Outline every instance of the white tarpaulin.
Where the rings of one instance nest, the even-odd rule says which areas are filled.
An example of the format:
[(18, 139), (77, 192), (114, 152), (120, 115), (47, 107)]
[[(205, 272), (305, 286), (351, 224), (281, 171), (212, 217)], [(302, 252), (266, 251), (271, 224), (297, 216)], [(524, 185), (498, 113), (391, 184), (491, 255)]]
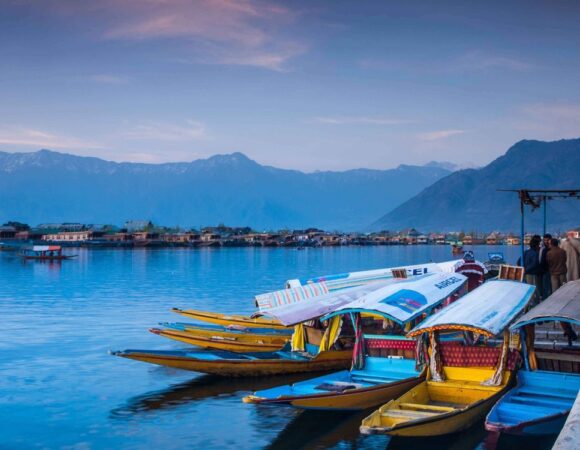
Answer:
[(312, 283), (319, 283), (324, 282), (330, 291), (357, 286), (371, 282), (384, 280), (393, 278), (392, 269), (404, 269), (407, 273), (407, 277), (420, 276), (428, 273), (441, 272), (455, 272), (455, 269), (465, 262), (461, 259), (437, 263), (427, 263), (412, 265), (402, 265), (393, 267), (370, 270), (329, 275), (303, 279), (298, 279), (288, 280), (285, 284), (289, 287), (295, 287)]
[(275, 318), (285, 325), (292, 325), (323, 316), (330, 317), (337, 314), (343, 314), (349, 312), (364, 312), (380, 314), (400, 323), (404, 323), (414, 318), (425, 311), (439, 304), (456, 291), (463, 285), (467, 278), (459, 274), (452, 274), (439, 272), (418, 277), (403, 279), (391, 279), (348, 289), (341, 290), (317, 297), (312, 301), (301, 302), (268, 310), (267, 315)]
[(424, 321), (410, 332), (409, 336), (416, 336), (422, 333), (435, 330), (454, 329), (465, 329), (479, 332), (489, 336), (494, 336), (499, 334), (520, 314), (532, 298), (535, 290), (534, 286), (519, 282), (504, 280), (489, 281)]

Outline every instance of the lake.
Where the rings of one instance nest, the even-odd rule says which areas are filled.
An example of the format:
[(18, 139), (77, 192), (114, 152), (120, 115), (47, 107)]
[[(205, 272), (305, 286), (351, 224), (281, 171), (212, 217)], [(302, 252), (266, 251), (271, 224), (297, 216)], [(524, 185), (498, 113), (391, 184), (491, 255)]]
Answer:
[[(105, 250), (66, 249), (79, 257), (61, 263), (23, 262), (14, 253), (0, 252), (0, 316), (3, 322), (0, 337), (0, 448), (145, 448), (235, 448), (239, 449), (352, 448), (475, 448), (480, 447), (485, 435), (482, 425), (457, 436), (426, 440), (391, 440), (384, 436), (359, 437), (358, 427), (365, 413), (329, 413), (243, 404), (240, 399), (248, 392), (298, 380), (309, 376), (229, 380), (155, 366), (110, 356), (107, 351), (128, 348), (176, 349), (186, 346), (152, 334), (146, 330), (159, 322), (185, 320), (170, 312), (171, 307), (203, 309), (235, 313), (253, 312), (253, 295), (282, 288), (286, 279), (451, 259), (449, 246), (389, 246), (321, 248), (304, 250), (248, 248), (214, 249)], [(515, 262), (520, 247), (475, 247), (475, 256), (484, 261), (490, 251), (503, 251), (509, 263)], [(524, 445), (528, 448), (549, 448), (554, 439), (529, 441), (500, 440), (500, 446)]]

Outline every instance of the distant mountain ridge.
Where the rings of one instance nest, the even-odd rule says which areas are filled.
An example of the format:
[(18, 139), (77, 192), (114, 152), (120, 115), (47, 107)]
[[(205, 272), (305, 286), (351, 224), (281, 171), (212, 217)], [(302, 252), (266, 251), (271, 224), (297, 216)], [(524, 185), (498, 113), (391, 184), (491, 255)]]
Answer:
[(155, 164), (111, 162), (92, 157), (83, 157), (46, 150), (28, 153), (0, 153), (0, 221), (19, 220), (34, 224), (42, 222), (77, 221), (89, 223), (112, 223), (121, 224), (130, 219), (149, 219), (164, 225), (196, 226), (223, 223), (235, 225), (248, 225), (258, 228), (298, 228), (314, 226), (334, 230), (361, 230), (377, 216), (377, 211), (393, 208), (451, 172), (439, 166), (402, 166), (387, 170), (355, 169), (342, 172), (323, 172), (307, 173), (261, 165), (240, 153), (214, 156), (190, 162)]
[[(489, 231), (493, 230), (508, 231), (519, 229), (519, 202), (516, 193), (499, 192), (498, 189), (580, 189), (580, 138), (550, 142), (524, 140), (513, 145), (506, 153), (483, 168), (460, 170), (439, 180), (382, 217), (371, 225), (372, 229), (400, 229), (411, 226), (423, 230), (457, 231), (461, 230), (470, 231), (474, 230)], [(580, 201), (575, 199), (561, 200), (556, 199), (549, 202), (547, 217), (548, 230), (557, 230), (580, 226)], [(527, 208), (526, 230), (538, 230), (542, 221), (542, 214), (539, 210), (531, 214)]]

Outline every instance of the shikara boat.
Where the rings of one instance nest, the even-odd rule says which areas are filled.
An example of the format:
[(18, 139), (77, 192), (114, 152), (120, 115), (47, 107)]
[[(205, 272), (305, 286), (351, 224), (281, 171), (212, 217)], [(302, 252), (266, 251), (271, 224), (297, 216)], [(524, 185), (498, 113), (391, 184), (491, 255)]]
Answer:
[(76, 257), (76, 255), (64, 255), (62, 252), (62, 247), (57, 245), (33, 245), (35, 246), (25, 247), (21, 249), (20, 255), (23, 259), (28, 260), (55, 261), (59, 261), (69, 259)]
[[(294, 323), (298, 324), (293, 335), (293, 351), (236, 353), (223, 351), (185, 350), (179, 351), (130, 350), (113, 352), (114, 355), (146, 362), (195, 371), (225, 376), (253, 376), (346, 369), (350, 366), (352, 354), (352, 339), (348, 336), (340, 337), (341, 329), (339, 318), (329, 320), (329, 325), (323, 333), (303, 323), (304, 316), (295, 312), (308, 304), (312, 307), (307, 320), (327, 314), (369, 293), (383, 291), (387, 295), (378, 297), (386, 302), (384, 307), (399, 308), (406, 312), (407, 316), (411, 316), (418, 305), (428, 301), (426, 297), (400, 297), (400, 287), (391, 288), (399, 283), (400, 279), (392, 279), (379, 283), (373, 283), (327, 294), (316, 298), (316, 301), (294, 303), (287, 306), (284, 321), (280, 322), (281, 316), (274, 316), (283, 327)], [(432, 274), (433, 280), (440, 280), (439, 286), (432, 282), (431, 289), (445, 292), (463, 284), (466, 278), (458, 274), (441, 274)], [(411, 288), (413, 279), (406, 279), (407, 285)]]
[[(260, 313), (266, 312), (272, 308), (295, 303), (332, 292), (377, 282), (382, 282), (394, 278), (393, 271), (404, 271), (407, 277), (419, 276), (427, 273), (440, 272), (454, 272), (456, 268), (460, 266), (461, 261), (450, 261), (439, 263), (427, 263), (423, 264), (380, 269), (331, 275), (299, 280), (295, 279), (286, 281), (287, 288), (281, 290), (255, 296), (255, 303)], [(226, 326), (232, 325), (250, 328), (267, 328), (282, 329), (287, 328), (276, 320), (255, 315), (251, 316), (236, 315), (196, 310), (185, 310), (173, 307), (172, 311), (199, 321)]]
[[(497, 280), (488, 282), (427, 319), (409, 333), (408, 337), (420, 337), (424, 340), (427, 332), (430, 343), (429, 370), (427, 379), (398, 398), (389, 402), (363, 420), (360, 430), (364, 434), (386, 434), (400, 436), (435, 436), (458, 432), (467, 429), (483, 418), (502, 395), (508, 390), (519, 353), (515, 350), (510, 350), (509, 326), (530, 302), (535, 290), (534, 286), (508, 280)], [(470, 332), (479, 338), (473, 345), (458, 343), (446, 346), (440, 344), (439, 339), (443, 333), (457, 331)], [(501, 347), (493, 347), (487, 344), (477, 344), (482, 337), (493, 337), (503, 333), (504, 337)]]
[(565, 422), (580, 389), (580, 353), (577, 349), (561, 348), (557, 352), (533, 347), (536, 324), (557, 322), (580, 325), (580, 281), (568, 282), (548, 298), (519, 319), (510, 329), (520, 332), (525, 354), (525, 370), (519, 370), (517, 377), (517, 386), (500, 399), (487, 416), (485, 426), (488, 431), (499, 433), (522, 435), (546, 435), (559, 433)]
[(249, 328), (264, 328), (283, 329), (287, 328), (275, 320), (259, 317), (253, 318), (248, 316), (228, 314), (195, 310), (184, 310), (177, 308), (172, 308), (173, 312), (192, 318), (199, 321), (211, 323), (226, 326), (234, 325)]
[[(353, 369), (315, 378), (305, 381), (257, 392), (242, 399), (247, 403), (272, 404), (287, 404), (306, 409), (345, 410), (358, 410), (372, 407), (397, 397), (422, 381), (425, 376), (424, 367), (417, 367), (415, 359), (407, 359), (400, 356), (374, 357), (355, 352), (354, 359), (357, 363)], [(465, 276), (457, 274), (434, 273), (390, 283), (377, 290), (367, 292), (347, 303), (344, 298), (331, 298), (273, 309), (269, 313), (285, 323), (307, 320), (329, 310), (334, 310), (321, 319), (325, 320), (344, 315), (354, 317), (355, 314), (370, 314), (384, 318), (397, 324), (400, 330), (440, 304), (460, 290), (468, 280)], [(381, 348), (394, 350), (407, 349), (414, 355), (415, 341), (401, 336), (373, 336), (374, 341), (379, 339)], [(360, 316), (354, 323), (356, 334), (363, 339)], [(355, 348), (362, 352), (364, 345), (361, 341)]]
[(165, 329), (151, 328), (149, 332), (171, 339), (200, 347), (239, 352), (271, 352), (280, 350), (290, 341), (292, 329), (245, 328), (241, 329), (216, 325), (181, 323), (162, 323)]
[(113, 355), (145, 362), (187, 370), (222, 376), (261, 376), (335, 370), (348, 367), (351, 362), (352, 350), (330, 350), (315, 354), (304, 352), (287, 351), (242, 353), (202, 349), (199, 350), (165, 351), (143, 350), (128, 350), (111, 352)]

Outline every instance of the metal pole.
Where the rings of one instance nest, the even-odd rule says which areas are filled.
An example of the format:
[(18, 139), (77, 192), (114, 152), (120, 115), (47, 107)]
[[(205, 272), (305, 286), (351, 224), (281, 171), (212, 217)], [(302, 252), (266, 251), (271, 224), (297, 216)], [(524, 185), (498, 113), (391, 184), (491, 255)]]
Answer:
[(521, 238), (520, 242), (521, 256), (521, 265), (524, 266), (524, 250), (525, 252), (524, 243), (525, 226), (524, 211), (524, 204), (523, 197), (520, 197), (520, 201), (521, 223)]
[(547, 229), (547, 197), (545, 194), (543, 197), (543, 236), (545, 236)]

